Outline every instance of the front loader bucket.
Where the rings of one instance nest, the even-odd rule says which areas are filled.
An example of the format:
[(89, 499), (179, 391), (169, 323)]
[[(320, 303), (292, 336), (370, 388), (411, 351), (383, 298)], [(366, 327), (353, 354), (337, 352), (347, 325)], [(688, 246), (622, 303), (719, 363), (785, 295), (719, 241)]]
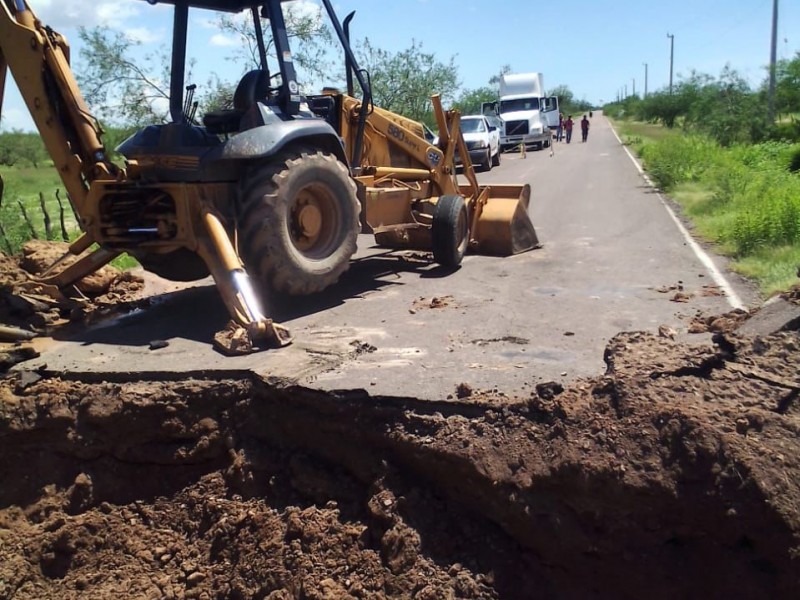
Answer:
[[(506, 185), (481, 186), (479, 198), (488, 190), (488, 197), (483, 204), (479, 199), (475, 210), (479, 211), (477, 222), (473, 222), (470, 236), (473, 250), (480, 254), (507, 256), (527, 251), (540, 246), (538, 238), (528, 212), (531, 191), (529, 185)], [(460, 186), (461, 193), (468, 199), (473, 189), (469, 184)]]

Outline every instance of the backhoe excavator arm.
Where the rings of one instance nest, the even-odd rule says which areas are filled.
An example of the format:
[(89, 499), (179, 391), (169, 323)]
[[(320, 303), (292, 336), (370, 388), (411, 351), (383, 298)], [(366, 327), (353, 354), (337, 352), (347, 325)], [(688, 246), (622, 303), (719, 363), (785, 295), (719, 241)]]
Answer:
[[(131, 182), (126, 172), (108, 159), (101, 137), (102, 129), (90, 112), (79, 90), (69, 63), (69, 48), (65, 38), (39, 21), (25, 0), (0, 0), (0, 117), (6, 73), (10, 70), (67, 191), (70, 201), (84, 233), (70, 245), (69, 254), (82, 255), (76, 262), (62, 269), (66, 255), (42, 273), (42, 281), (62, 287), (68, 286), (98, 269), (123, 252), (137, 249), (137, 242), (114, 243), (113, 238), (120, 233), (99, 225), (97, 204), (99, 193), (96, 189)], [(213, 275), (225, 303), (233, 319), (244, 328), (252, 340), (264, 340), (271, 346), (285, 345), (291, 341), (288, 331), (262, 314), (246, 273), (219, 215), (211, 203), (202, 199), (191, 203), (191, 210), (179, 227), (188, 230), (195, 224), (198, 235), (186, 246), (200, 255)], [(123, 234), (131, 230), (122, 223)], [(87, 253), (96, 242), (99, 246)]]
[[(79, 91), (69, 64), (69, 47), (63, 37), (39, 21), (25, 0), (0, 0), (0, 118), (2, 113), (6, 73), (10, 70), (65, 187), (74, 212), (80, 219), (85, 215), (90, 182), (97, 179), (113, 180), (125, 176), (106, 156), (105, 149), (100, 137), (102, 130), (88, 109)], [(100, 248), (48, 279), (48, 282), (61, 286), (69, 285), (118, 256), (119, 252)], [(85, 232), (70, 245), (70, 254), (80, 255), (96, 241)], [(47, 271), (53, 272), (60, 262)]]
[[(10, 69), (25, 102), (66, 189), (76, 214), (83, 215), (88, 193), (88, 183), (95, 179), (115, 179), (119, 174), (118, 168), (108, 160), (100, 136), (102, 131), (95, 118), (91, 115), (79, 90), (69, 64), (69, 46), (64, 38), (38, 20), (25, 0), (0, 0), (0, 84), (4, 83), (6, 70)], [(5, 87), (0, 85), (0, 115), (2, 115), (2, 91)]]

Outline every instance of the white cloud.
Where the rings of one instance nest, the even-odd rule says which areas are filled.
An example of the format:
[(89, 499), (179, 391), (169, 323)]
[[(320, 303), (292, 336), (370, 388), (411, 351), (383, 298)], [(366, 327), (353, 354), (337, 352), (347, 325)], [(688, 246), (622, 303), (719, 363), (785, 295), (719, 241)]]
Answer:
[(34, 122), (27, 109), (23, 109), (5, 106), (2, 115), (0, 122), (0, 131), (10, 131), (14, 130), (35, 131), (36, 129)]
[(140, 13), (140, 3), (136, 0), (103, 1), (91, 4), (83, 0), (37, 0), (33, 9), (39, 18), (46, 24), (58, 30), (83, 26), (90, 27), (101, 25), (116, 27), (122, 26), (130, 19)]
[(235, 37), (218, 33), (211, 36), (210, 41), (210, 45), (217, 47), (233, 47), (241, 44), (240, 40)]
[(155, 31), (146, 27), (139, 27), (135, 28), (129, 28), (124, 31), (126, 37), (131, 40), (144, 44), (152, 43), (164, 40), (165, 36), (163, 31)]
[(203, 29), (218, 29), (218, 19), (204, 16), (203, 17), (197, 16), (192, 16), (192, 22), (198, 26)]
[(323, 8), (314, 0), (292, 0), (286, 3), (286, 8), (299, 17), (320, 17)]
[(139, 14), (139, 10), (138, 6), (134, 6), (130, 0), (125, 0), (121, 2), (115, 2), (101, 3), (95, 7), (95, 12), (98, 20), (101, 24), (118, 25), (128, 22), (132, 18)]

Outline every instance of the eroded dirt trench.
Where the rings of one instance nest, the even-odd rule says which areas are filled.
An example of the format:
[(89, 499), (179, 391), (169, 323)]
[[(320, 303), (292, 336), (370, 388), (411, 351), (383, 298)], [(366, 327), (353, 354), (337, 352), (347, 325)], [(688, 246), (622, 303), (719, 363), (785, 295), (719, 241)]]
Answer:
[(719, 335), (714, 346), (688, 347), (645, 334), (620, 334), (606, 352), (607, 375), (563, 389), (543, 384), (530, 397), (513, 399), (476, 394), (458, 402), (371, 397), (365, 392), (324, 393), (253, 379), (89, 382), (29, 373), (5, 379), (0, 387), (0, 598), (421, 598), (550, 598), (799, 597), (800, 477), (799, 337), (796, 331), (751, 339)]

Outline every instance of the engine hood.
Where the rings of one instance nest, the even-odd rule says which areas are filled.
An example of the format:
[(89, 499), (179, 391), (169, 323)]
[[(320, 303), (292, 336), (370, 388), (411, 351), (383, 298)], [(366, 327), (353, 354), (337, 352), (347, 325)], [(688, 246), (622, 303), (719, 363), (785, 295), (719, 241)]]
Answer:
[(473, 132), (469, 133), (462, 133), (463, 137), (466, 142), (475, 141), (482, 141), (488, 139), (488, 132)]
[(499, 116), (505, 121), (531, 120), (536, 123), (540, 120), (541, 114), (539, 110), (529, 110), (527, 111), (516, 111), (503, 113)]

